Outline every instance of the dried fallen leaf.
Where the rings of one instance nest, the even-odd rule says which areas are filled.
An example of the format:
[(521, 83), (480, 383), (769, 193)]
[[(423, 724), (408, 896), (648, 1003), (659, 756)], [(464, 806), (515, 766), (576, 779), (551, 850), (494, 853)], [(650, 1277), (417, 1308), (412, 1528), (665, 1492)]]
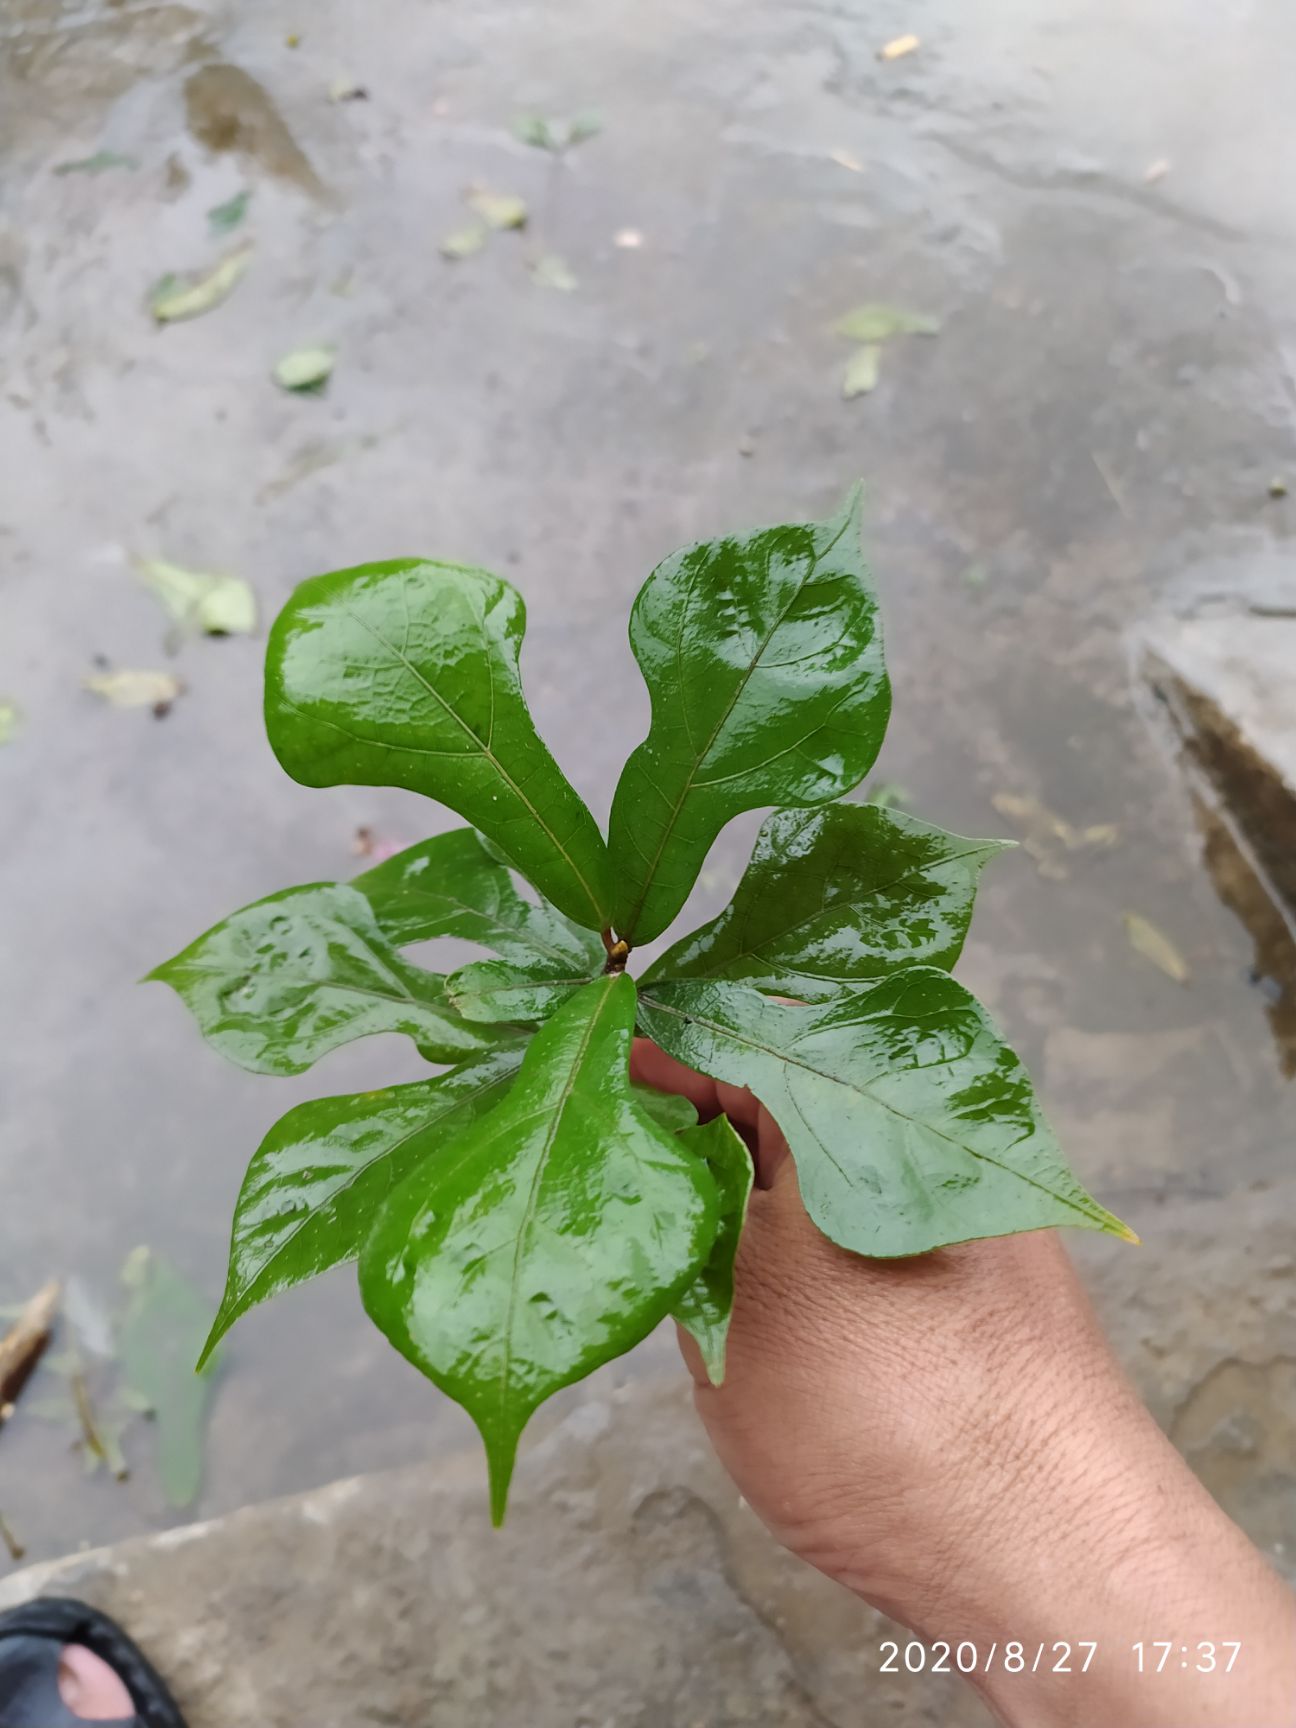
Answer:
[(1135, 951), (1180, 985), (1187, 985), (1191, 976), (1190, 967), (1171, 939), (1153, 923), (1138, 913), (1126, 911), (1122, 916), (1128, 940)]
[(208, 224), (211, 232), (218, 235), (228, 233), (241, 224), (247, 215), (252, 193), (251, 188), (245, 188), (224, 202), (210, 208), (207, 213)]
[(4, 1517), (0, 1512), (0, 1539), (4, 1544), (12, 1561), (17, 1564), (25, 1557), (26, 1549)]
[(57, 1280), (51, 1280), (23, 1305), (14, 1323), (0, 1337), (0, 1407), (12, 1409), (13, 1403), (47, 1346), (60, 1302), (61, 1286)]
[(445, 237), (440, 244), (441, 256), (453, 261), (462, 260), (482, 250), (489, 232), (483, 223), (476, 223), (454, 231)]
[(848, 360), (843, 374), (842, 395), (848, 400), (873, 391), (878, 383), (881, 349), (877, 343), (867, 343), (855, 351)]
[(183, 691), (183, 683), (177, 676), (165, 671), (124, 669), (119, 671), (91, 674), (84, 679), (84, 687), (113, 706), (124, 709), (148, 707), (159, 717), (164, 716)]
[(860, 343), (879, 343), (900, 335), (936, 336), (940, 330), (942, 321), (936, 316), (881, 302), (866, 302), (856, 307), (839, 319), (833, 326), (835, 333)]
[(150, 299), (151, 313), (159, 323), (182, 321), (199, 316), (215, 308), (228, 298), (249, 267), (253, 250), (246, 246), (222, 260), (210, 270), (202, 274), (186, 277), (166, 276), (155, 286)]
[(473, 188), (466, 194), (465, 203), (493, 230), (517, 230), (525, 227), (528, 217), (527, 205), (523, 199), (513, 194), (498, 193), (485, 188)]
[(1171, 170), (1172, 163), (1167, 158), (1160, 158), (1153, 161), (1146, 169), (1144, 175), (1145, 184), (1154, 184), (1166, 176)]
[(282, 357), (273, 368), (273, 378), (284, 390), (292, 392), (319, 392), (333, 372), (336, 357), (334, 348), (321, 346), (294, 350)]
[(1059, 854), (1094, 848), (1108, 848), (1118, 843), (1119, 831), (1115, 824), (1106, 823), (1077, 828), (1039, 801), (1027, 796), (998, 791), (992, 798), (994, 809), (1024, 830), (1023, 847), (1036, 863), (1041, 876), (1057, 880), (1065, 879), (1067, 872)]
[(21, 726), (22, 714), (17, 704), (8, 699), (0, 699), (0, 745), (10, 742), (16, 735)]
[(891, 40), (878, 51), (878, 58), (884, 61), (893, 61), (915, 52), (921, 45), (920, 38), (913, 34), (905, 34)]
[(60, 177), (78, 173), (96, 174), (114, 169), (134, 170), (139, 167), (138, 161), (131, 156), (105, 149), (84, 158), (65, 161), (54, 166), (53, 173)]
[(856, 173), (862, 173), (866, 170), (864, 164), (850, 151), (843, 149), (837, 149), (829, 152), (829, 160), (849, 171)]
[(257, 614), (255, 594), (247, 581), (236, 576), (195, 572), (162, 560), (142, 562), (139, 567), (142, 578), (157, 596), (181, 630), (192, 628), (209, 635), (249, 634), (256, 628)]
[(551, 253), (543, 255), (532, 264), (531, 271), (532, 279), (536, 285), (564, 292), (574, 291), (578, 286), (578, 279), (561, 256)]

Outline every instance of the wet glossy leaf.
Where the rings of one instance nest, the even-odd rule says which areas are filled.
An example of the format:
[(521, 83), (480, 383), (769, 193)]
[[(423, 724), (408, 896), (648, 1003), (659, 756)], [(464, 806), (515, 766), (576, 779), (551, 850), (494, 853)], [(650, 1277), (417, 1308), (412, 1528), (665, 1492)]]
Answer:
[(606, 951), (598, 935), (574, 923), (546, 902), (531, 903), (516, 891), (508, 865), (491, 852), (475, 830), (466, 828), (440, 834), (404, 850), (353, 879), (352, 885), (366, 895), (387, 937), (398, 946), (446, 936), (470, 941), (491, 949), (505, 959), (524, 963), (539, 955), (558, 969), (592, 974), (602, 966)]
[(639, 1342), (669, 1311), (709, 1255), (717, 1229), (718, 1197), (705, 1165), (647, 1115), (631, 1094), (627, 1070), (635, 1013), (634, 983), (625, 974), (588, 983), (535, 1037), (507, 1099), (406, 1180), (388, 1201), (360, 1258), (361, 1287), (367, 1311), (400, 1351), (469, 1412), (482, 1434), (490, 1464), (492, 1517), (502, 1519), (519, 1436), (532, 1413), (549, 1395)]
[(117, 1331), (123, 1389), (135, 1409), (147, 1408), (156, 1423), (159, 1472), (168, 1503), (179, 1510), (188, 1507), (197, 1497), (202, 1478), (204, 1438), (212, 1391), (211, 1372), (196, 1375), (192, 1366), (207, 1328), (209, 1301), (168, 1261), (147, 1250), (134, 1250), (121, 1274), (128, 1293)]
[(883, 739), (890, 704), (875, 594), (860, 554), (855, 497), (828, 522), (779, 527), (687, 547), (658, 565), (636, 599), (630, 623), (631, 644), (652, 697), (652, 727), (623, 770), (612, 808), (609, 845), (617, 884), (615, 930), (625, 939), (643, 943), (660, 933), (680, 910), (716, 834), (735, 814), (768, 804), (813, 806), (841, 796), (868, 773)]
[(1129, 1234), (1084, 1191), (1067, 1168), (1022, 1066), (973, 997), (944, 972), (914, 967), (831, 1003), (809, 1006), (780, 1005), (737, 983), (684, 982), (646, 987), (641, 1002), (642, 1027), (669, 1054), (708, 1075), (752, 1090), (779, 1123), (792, 1149), (804, 1202), (812, 1218), (831, 1239), (857, 1252), (884, 1257), (914, 1254), (954, 1242), (1063, 1224)]
[(408, 1034), (430, 1060), (454, 1062), (501, 1041), (486, 1029), (467, 1025), (446, 1002), (443, 979), (407, 963), (386, 940), (365, 897), (346, 885), (320, 884), (286, 890), (250, 905), (213, 927), (186, 949), (147, 975), (173, 987), (193, 1014), (207, 1040), (227, 1059), (255, 1073), (296, 1075), (340, 1044), (383, 1031)]
[(289, 1111), (269, 1132), (251, 1160), (236, 1204), (226, 1290), (198, 1364), (200, 1369), (219, 1340), (251, 1306), (357, 1256), (381, 1206), (395, 1187), (427, 1158), (438, 1154), (458, 1132), (501, 1100), (519, 1070), (526, 1041), (521, 1038), (428, 1080), (377, 1091), (314, 1100)]
[(610, 891), (606, 850), (593, 819), (542, 743), (525, 704), (517, 662), (526, 618), (522, 598), (508, 583), (481, 570), (406, 558), (315, 577), (299, 586), (272, 627), (267, 655), (266, 722), (270, 742), (286, 771), (304, 785), (398, 785), (443, 801), (488, 836), (548, 899), (583, 926), (601, 930), (608, 922)]
[(697, 1126), (697, 1109), (685, 1098), (678, 1094), (664, 1092), (632, 1081), (631, 1090), (635, 1099), (660, 1127), (671, 1133), (676, 1133)]
[(446, 982), (446, 995), (454, 1009), (468, 1021), (476, 1023), (514, 1022), (527, 1023), (546, 1019), (590, 979), (591, 972), (558, 974), (541, 960), (523, 967), (500, 960), (473, 962), (450, 975)]
[(215, 308), (228, 298), (251, 264), (251, 246), (245, 246), (202, 274), (185, 277), (166, 276), (154, 287), (150, 303), (153, 316), (159, 323), (176, 322), (199, 316)]
[(750, 863), (730, 903), (718, 917), (675, 945), (650, 967), (645, 980), (697, 977), (743, 979), (759, 989), (808, 1001), (826, 1001), (898, 968), (922, 964), (951, 969), (958, 957), (968, 930), (980, 870), (1006, 843), (964, 839), (879, 805), (835, 804), (816, 811), (781, 811), (768, 818), (760, 830)]
[(720, 1115), (707, 1124), (685, 1131), (681, 1138), (691, 1151), (703, 1159), (710, 1170), (720, 1198), (720, 1226), (710, 1255), (700, 1274), (676, 1301), (673, 1317), (696, 1341), (710, 1382), (718, 1387), (724, 1380), (726, 1346), (734, 1296), (734, 1268), (754, 1177), (752, 1155), (728, 1119)]

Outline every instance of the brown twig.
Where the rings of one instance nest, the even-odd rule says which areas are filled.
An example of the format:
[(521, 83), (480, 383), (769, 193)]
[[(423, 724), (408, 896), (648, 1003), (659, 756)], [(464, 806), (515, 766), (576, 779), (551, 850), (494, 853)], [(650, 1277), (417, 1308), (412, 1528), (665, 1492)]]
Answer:
[(2, 1513), (0, 1513), (0, 1538), (3, 1542), (13, 1562), (18, 1563), (25, 1557), (26, 1549), (13, 1531)]
[(15, 1401), (48, 1344), (61, 1293), (61, 1286), (56, 1279), (45, 1286), (26, 1304), (14, 1325), (0, 1340), (0, 1427), (12, 1412)]

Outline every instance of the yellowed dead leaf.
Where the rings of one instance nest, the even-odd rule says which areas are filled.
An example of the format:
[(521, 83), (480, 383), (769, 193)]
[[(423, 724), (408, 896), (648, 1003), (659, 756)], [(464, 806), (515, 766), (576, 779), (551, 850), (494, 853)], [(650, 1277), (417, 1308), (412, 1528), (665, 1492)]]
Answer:
[(1128, 940), (1135, 951), (1180, 985), (1187, 985), (1192, 973), (1187, 961), (1169, 937), (1153, 923), (1138, 913), (1125, 911), (1122, 916)]
[(180, 679), (166, 671), (125, 669), (118, 671), (94, 674), (85, 678), (84, 687), (113, 706), (121, 708), (150, 707), (159, 715), (166, 713), (185, 688)]
[(1061, 854), (1082, 850), (1112, 847), (1120, 838), (1116, 824), (1104, 823), (1077, 828), (1035, 798), (1000, 791), (992, 796), (993, 808), (1023, 830), (1023, 847), (1044, 877), (1057, 880), (1065, 879), (1068, 874)]
[(905, 34), (890, 41), (879, 50), (878, 58), (884, 61), (892, 61), (908, 55), (918, 50), (921, 45), (920, 38), (913, 34)]

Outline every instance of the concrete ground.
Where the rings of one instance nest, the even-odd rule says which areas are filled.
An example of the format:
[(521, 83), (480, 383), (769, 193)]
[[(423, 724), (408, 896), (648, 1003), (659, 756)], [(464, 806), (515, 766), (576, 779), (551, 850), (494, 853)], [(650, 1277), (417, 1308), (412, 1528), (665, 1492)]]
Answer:
[[(132, 573), (139, 556), (248, 576), (268, 617), (305, 574), (409, 551), (476, 561), (510, 575), (531, 606), (524, 670), (543, 733), (600, 816), (647, 713), (623, 636), (627, 605), (654, 560), (684, 540), (746, 524), (824, 512), (862, 474), (897, 701), (879, 776), (903, 786), (915, 811), (960, 832), (1032, 839), (990, 872), (963, 970), (1026, 1056), (1082, 1179), (1153, 1246), (1148, 1253), (1077, 1243), (1139, 1382), (1213, 1487), (1274, 1554), (1296, 1552), (1295, 1266), (1279, 1235), (1259, 1250), (1254, 1220), (1291, 1221), (1293, 1089), (1249, 933), (1216, 893), (1171, 735), (1140, 674), (1146, 631), (1166, 612), (1296, 608), (1296, 381), (1296, 12), (1242, 3), (910, 0), (866, 7), (764, 0), (572, 0), (564, 7), (395, 0), (372, 7), (9, 0), (0, 24), (0, 691), (23, 709), (22, 730), (0, 753), (5, 964), (0, 973), (0, 1302), (64, 1272), (107, 1301), (123, 1254), (145, 1241), (217, 1294), (231, 1207), (249, 1152), (291, 1102), (416, 1074), (414, 1052), (380, 1040), (341, 1051), (299, 1082), (260, 1080), (221, 1065), (166, 994), (133, 981), (227, 911), (276, 887), (352, 873), (356, 828), (407, 843), (443, 819), (397, 793), (303, 790), (281, 776), (260, 734), (258, 642), (194, 640), (166, 659), (164, 617)], [(209, 1433), (204, 1515), (462, 1444), (468, 1425), (373, 1334), (343, 1273), (255, 1313), (233, 1335)], [(168, 1522), (142, 1433), (129, 1483), (92, 1479), (22, 1410), (0, 1439), (0, 1507), (36, 1559)], [(940, 314), (940, 337), (891, 342), (873, 395), (843, 402), (837, 317), (867, 298)], [(191, 323), (155, 328), (145, 298), (162, 272), (200, 267), (246, 236), (252, 265), (226, 305)], [(121, 667), (174, 667), (188, 688), (167, 718), (105, 709), (80, 688), (97, 655)], [(532, 226), (455, 263), (439, 255), (473, 180), (527, 198)], [(558, 165), (511, 135), (515, 115), (596, 109), (604, 129)], [(268, 371), (290, 347), (336, 342), (337, 371), (322, 398), (285, 396)], [(738, 823), (717, 844), (695, 898), (698, 915), (721, 904), (741, 868), (754, 824)], [(1123, 913), (1153, 920), (1191, 969), (1181, 986), (1129, 946)], [(248, 221), (226, 242), (209, 236), (207, 211), (249, 186)], [(598, 1396), (671, 1356), (661, 1338), (599, 1377)], [(1071, 849), (1025, 799), (1115, 840)], [(559, 252), (578, 280), (570, 293), (536, 284), (527, 266)], [(1209, 1249), (1212, 1297), (1165, 1312), (1162, 1286), (1191, 1291)], [(58, 175), (54, 166), (104, 149), (138, 165)], [(909, 30), (923, 46), (888, 63), (875, 50)], [(329, 101), (337, 78), (361, 82), (367, 100)]]

